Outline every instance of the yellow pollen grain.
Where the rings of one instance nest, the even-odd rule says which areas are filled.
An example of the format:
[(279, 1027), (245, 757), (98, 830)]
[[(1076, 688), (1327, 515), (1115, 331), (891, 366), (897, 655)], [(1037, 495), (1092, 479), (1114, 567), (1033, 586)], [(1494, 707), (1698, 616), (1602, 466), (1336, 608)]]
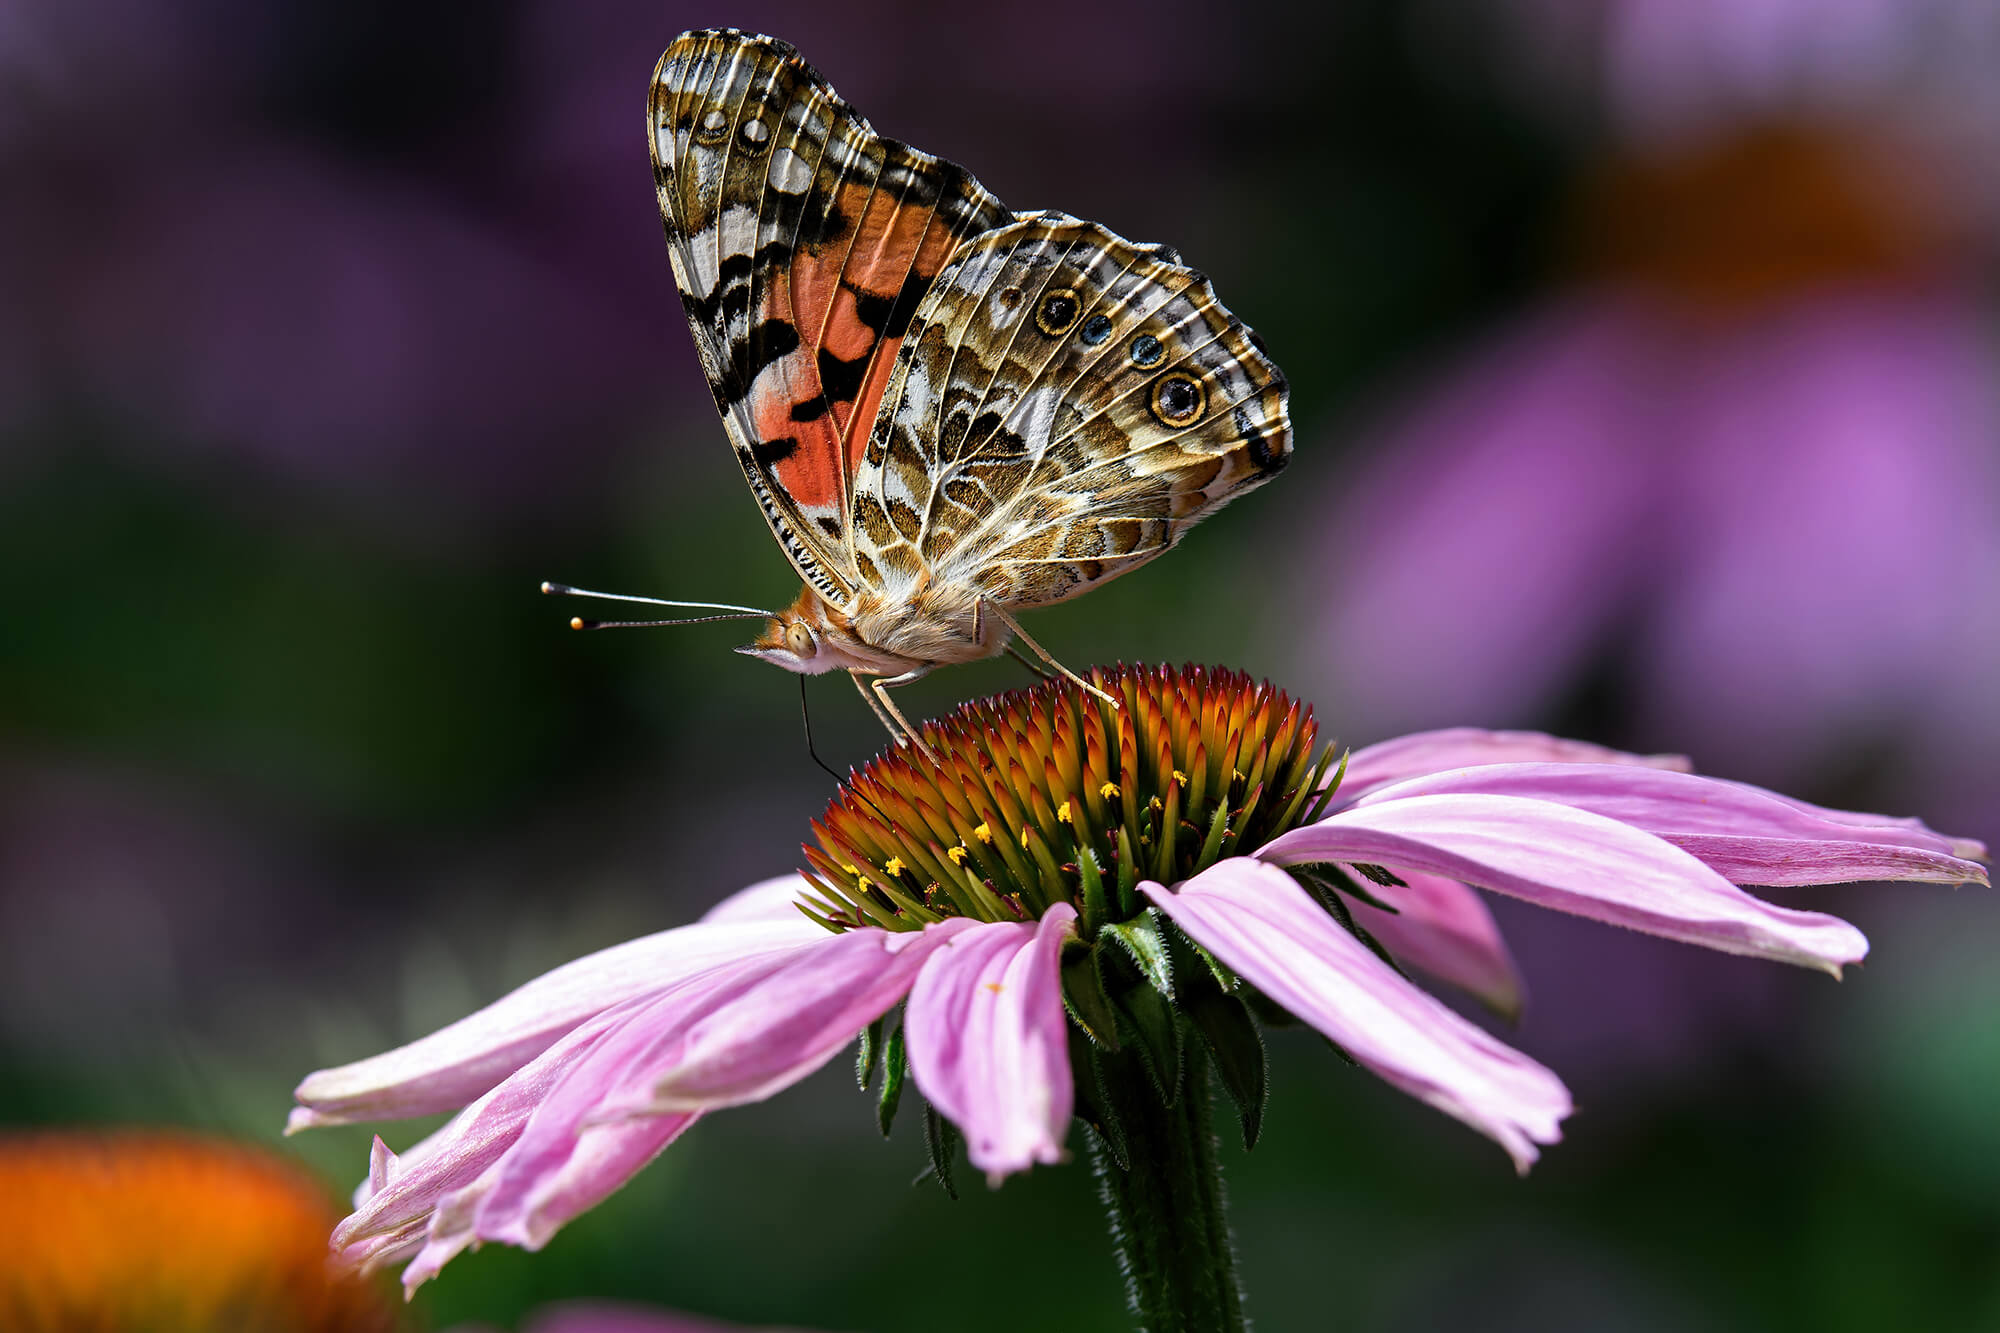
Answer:
[(983, 988), (997, 995), (1004, 991), (1004, 983), (998, 982), (988, 982), (983, 984)]
[(857, 892), (866, 892), (870, 890), (874, 887), (873, 881), (865, 876), (857, 878), (856, 885)]
[(1107, 800), (1118, 798), (1121, 794), (1121, 790), (1116, 783), (1107, 781), (1100, 787), (1099, 792), (1101, 798)]
[(886, 875), (892, 878), (900, 877), (904, 872), (906, 868), (905, 864), (898, 857), (892, 857), (883, 867)]
[(1238, 783), (1245, 782), (1247, 779), (1245, 774), (1239, 769), (1232, 768), (1232, 780)]
[(1161, 812), (1163, 808), (1163, 804), (1161, 800), (1157, 795), (1149, 798), (1147, 805), (1149, 812), (1157, 814)]
[(1173, 781), (1180, 785), (1185, 786), (1188, 781), (1186, 774), (1178, 769), (1174, 769), (1171, 774)]
[(983, 843), (990, 845), (993, 841), (993, 835), (990, 826), (987, 822), (980, 822), (973, 831), (975, 837)]
[(1065, 799), (1059, 806), (1055, 813), (1056, 820), (1063, 823), (1074, 825), (1074, 819), (1070, 801)]
[(963, 845), (959, 845), (948, 848), (946, 854), (955, 866), (963, 866), (967, 861), (969, 854), (967, 849)]

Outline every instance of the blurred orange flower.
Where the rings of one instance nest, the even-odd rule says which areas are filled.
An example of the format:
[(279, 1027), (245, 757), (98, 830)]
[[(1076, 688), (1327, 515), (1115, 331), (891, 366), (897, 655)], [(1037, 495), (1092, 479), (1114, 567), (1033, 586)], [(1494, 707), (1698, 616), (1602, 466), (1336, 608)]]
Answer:
[(329, 1272), (325, 1236), (340, 1214), (317, 1183), (287, 1160), (248, 1146), (169, 1130), (33, 1132), (0, 1136), (0, 1326), (14, 1333), (361, 1333), (394, 1328), (396, 1316), (380, 1288)]

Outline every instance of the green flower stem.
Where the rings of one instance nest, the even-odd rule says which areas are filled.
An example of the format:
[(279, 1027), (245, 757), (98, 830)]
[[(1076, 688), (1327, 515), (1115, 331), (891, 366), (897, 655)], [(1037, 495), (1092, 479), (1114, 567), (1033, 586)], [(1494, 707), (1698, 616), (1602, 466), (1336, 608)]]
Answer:
[(1225, 1213), (1226, 1203), (1212, 1119), (1208, 1056), (1197, 1037), (1183, 1033), (1178, 1097), (1172, 1106), (1162, 1105), (1156, 1084), (1129, 1045), (1122, 1053), (1098, 1055), (1099, 1086), (1124, 1142), (1129, 1169), (1122, 1168), (1102, 1137), (1090, 1132), (1094, 1168), (1131, 1306), (1143, 1333), (1239, 1333), (1247, 1328)]

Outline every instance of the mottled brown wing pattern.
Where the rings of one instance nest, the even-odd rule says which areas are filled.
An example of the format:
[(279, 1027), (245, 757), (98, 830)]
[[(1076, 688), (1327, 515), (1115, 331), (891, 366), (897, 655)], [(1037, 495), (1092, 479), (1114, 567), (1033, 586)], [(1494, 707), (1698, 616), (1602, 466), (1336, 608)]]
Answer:
[(963, 239), (1008, 224), (1015, 216), (963, 169), (875, 133), (787, 43), (728, 29), (687, 33), (666, 50), (655, 72), (648, 111), (658, 195), (676, 277), (705, 372), (747, 479), (773, 530), (800, 575), (837, 607), (852, 601), (858, 579), (850, 545), (852, 477), (909, 320), (941, 267)]
[(854, 552), (859, 577), (892, 597), (913, 596), (928, 584), (959, 583), (1010, 608), (1064, 601), (1167, 550), (1198, 520), (1279, 472), (1291, 452), (1285, 382), (1248, 329), (1217, 302), (1208, 281), (1164, 247), (1134, 244), (1098, 225), (1051, 213), (1032, 215), (968, 241), (943, 269), (913, 315), (854, 485)]

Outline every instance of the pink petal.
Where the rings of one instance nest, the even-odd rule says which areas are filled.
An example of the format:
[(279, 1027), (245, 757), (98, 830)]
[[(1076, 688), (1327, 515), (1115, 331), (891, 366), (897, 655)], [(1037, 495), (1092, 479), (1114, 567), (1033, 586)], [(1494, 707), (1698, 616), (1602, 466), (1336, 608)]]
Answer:
[(601, 1130), (667, 1122), (690, 1123), (699, 1107), (663, 1113), (614, 1109), (620, 1089), (649, 1078), (662, 1060), (672, 1058), (684, 1048), (688, 1031), (716, 1007), (738, 999), (816, 950), (834, 947), (841, 938), (821, 932), (820, 939), (782, 953), (738, 960), (713, 969), (627, 1007), (618, 1027), (573, 1064), (533, 1109), (490, 1187), (479, 1201), (476, 1223), (467, 1222), (467, 1234), (537, 1249), (576, 1211), (562, 1206), (575, 1191), (575, 1154)]
[(817, 1069), (904, 995), (930, 952), (977, 923), (956, 917), (911, 933), (860, 929), (820, 938), (790, 955), (715, 974), (676, 1000), (672, 1022), (661, 1027), (650, 1047), (635, 1058), (615, 1089), (607, 1089), (598, 1118), (713, 1108), (762, 1100)]
[(337, 1226), (330, 1239), (338, 1260), (370, 1272), (407, 1254), (444, 1200), (480, 1180), (514, 1144), (532, 1112), (556, 1085), (638, 1006), (632, 1002), (578, 1026), (453, 1118), (446, 1126), (400, 1157), (379, 1146), (371, 1154), (370, 1178), (353, 1212)]
[(1559, 1123), (1573, 1109), (1567, 1089), (1552, 1072), (1478, 1028), (1404, 980), (1338, 924), (1284, 872), (1246, 857), (1224, 860), (1170, 892), (1157, 883), (1142, 883), (1141, 890), (1184, 931), (1279, 1004), (1332, 1039), (1360, 1063), (1397, 1087), (1499, 1141), (1523, 1173), (1538, 1156), (1537, 1146), (1560, 1139)]
[[(590, 1301), (578, 1301), (540, 1307), (522, 1326), (522, 1333), (758, 1333), (752, 1328), (644, 1306)], [(762, 1333), (786, 1333), (780, 1329), (767, 1329)], [(475, 1333), (470, 1329), (458, 1329), (453, 1333)]]
[(1510, 1019), (1518, 1019), (1524, 1004), (1524, 986), (1517, 968), (1482, 897), (1462, 883), (1435, 875), (1405, 869), (1400, 874), (1406, 887), (1367, 885), (1368, 891), (1398, 911), (1386, 912), (1359, 901), (1350, 901), (1349, 908), (1360, 924), (1400, 961), (1471, 993)]
[(541, 1248), (568, 1221), (600, 1203), (627, 1182), (699, 1118), (699, 1112), (629, 1119), (613, 1124), (595, 1126), (573, 1136), (572, 1147), (559, 1166), (542, 1174), (533, 1197), (519, 1210), (520, 1228), (503, 1235), (485, 1223), (490, 1203), (507, 1177), (508, 1160), (503, 1158), (471, 1185), (440, 1201), (431, 1221), (424, 1247), (402, 1273), (405, 1292), (412, 1292), (464, 1249), (485, 1240), (501, 1240), (533, 1250)]
[(298, 1087), (287, 1133), (314, 1126), (408, 1117), (455, 1109), (486, 1092), (589, 1016), (727, 959), (782, 949), (826, 935), (824, 930), (794, 912), (794, 918), (700, 923), (632, 940), (573, 961), (535, 979), (466, 1018), (403, 1047), (351, 1064), (310, 1074)]
[[(548, 1179), (547, 1204), (541, 1217), (539, 1239), (527, 1248), (540, 1248), (565, 1222), (603, 1201), (675, 1140), (699, 1115), (690, 1114), (633, 1120), (596, 1128), (580, 1137), (565, 1167)], [(421, 1247), (401, 1274), (406, 1296), (437, 1275), (449, 1260), (487, 1238), (477, 1223), (485, 1204), (504, 1172), (504, 1159), (490, 1167), (475, 1182), (442, 1198), (432, 1215)]]
[(1726, 878), (1739, 884), (1802, 885), (1857, 880), (1987, 881), (1981, 866), (1950, 854), (1965, 843), (1935, 833), (1916, 822), (1812, 807), (1750, 785), (1681, 773), (1560, 763), (1526, 763), (1501, 765), (1434, 774), (1376, 789), (1357, 804), (1366, 807), (1414, 796), (1473, 792), (1526, 797), (1588, 810), (1650, 832), (1687, 850)]
[(701, 920), (706, 923), (760, 921), (790, 922), (804, 919), (795, 904), (810, 887), (800, 875), (793, 872), (753, 884), (725, 898), (704, 914)]
[(1839, 975), (1839, 965), (1865, 957), (1867, 941), (1854, 926), (1831, 916), (1783, 909), (1749, 896), (1682, 849), (1629, 825), (1571, 806), (1513, 796), (1464, 794), (1409, 797), (1360, 805), (1280, 836), (1257, 853), (1260, 858), (1280, 865), (1317, 861), (1369, 862), (1429, 872), (1579, 915), (1724, 951), (1802, 963)]
[(1064, 941), (1072, 936), (1076, 911), (1059, 902), (1036, 923), (990, 923), (963, 930), (927, 959), (911, 991), (907, 1010), (909, 1070), (926, 1097), (966, 1134), (969, 1161), (987, 1173), (990, 1185), (1033, 1164), (1061, 1162), (1073, 1103), (1066, 1016), (1060, 991), (1059, 960)]
[(1379, 786), (1429, 774), (1482, 765), (1539, 762), (1636, 766), (1686, 772), (1693, 766), (1684, 755), (1640, 755), (1529, 731), (1494, 731), (1463, 727), (1415, 733), (1355, 750), (1349, 758), (1337, 798), (1343, 806)]

